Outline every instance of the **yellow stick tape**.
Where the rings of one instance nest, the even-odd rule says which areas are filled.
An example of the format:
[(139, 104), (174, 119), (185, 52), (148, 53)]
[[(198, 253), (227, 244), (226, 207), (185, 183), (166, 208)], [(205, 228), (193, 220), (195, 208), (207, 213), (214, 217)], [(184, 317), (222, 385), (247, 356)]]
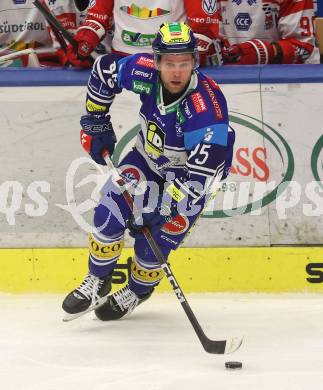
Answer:
[[(181, 248), (171, 254), (169, 261), (172, 269), (180, 285), (185, 292), (294, 292), (323, 292), (323, 247), (284, 247), (262, 248), (256, 248)], [(87, 272), (88, 248), (49, 248), (47, 249), (0, 249), (0, 291), (14, 293), (39, 292), (67, 292), (78, 286)], [(133, 253), (132, 249), (124, 248), (113, 277), (114, 289), (119, 289), (126, 283), (130, 270), (130, 257)], [(158, 292), (171, 291), (168, 281), (164, 278), (157, 290)]]

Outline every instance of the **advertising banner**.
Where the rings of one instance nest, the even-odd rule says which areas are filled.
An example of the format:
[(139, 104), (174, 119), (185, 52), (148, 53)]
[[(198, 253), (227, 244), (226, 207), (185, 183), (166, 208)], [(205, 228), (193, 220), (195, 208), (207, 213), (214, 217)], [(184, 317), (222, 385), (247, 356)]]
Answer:
[[(323, 236), (323, 146), (321, 104), (322, 100), (322, 83), (294, 83), (290, 84), (225, 84), (221, 86), (228, 102), (231, 126), (235, 129), (237, 137), (231, 173), (212, 202), (208, 205), (193, 232), (184, 243), (183, 247), (302, 245), (321, 245)], [(2, 125), (0, 148), (0, 248), (87, 247), (87, 233), (91, 228), (93, 210), (100, 197), (100, 190), (108, 176), (104, 168), (99, 168), (83, 151), (79, 142), (79, 118), (84, 113), (85, 87), (2, 87), (0, 94), (0, 118)], [(138, 112), (140, 105), (138, 96), (125, 91), (114, 102), (111, 112), (112, 122), (119, 141), (114, 154), (114, 162), (118, 163), (134, 143), (139, 126)], [(132, 240), (126, 236), (126, 246), (131, 246)]]

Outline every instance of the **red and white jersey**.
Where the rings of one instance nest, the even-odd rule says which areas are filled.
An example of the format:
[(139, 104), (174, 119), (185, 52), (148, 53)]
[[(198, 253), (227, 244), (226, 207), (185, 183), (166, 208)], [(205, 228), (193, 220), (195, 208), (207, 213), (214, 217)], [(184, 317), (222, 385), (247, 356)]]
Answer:
[(183, 0), (102, 0), (91, 0), (86, 20), (94, 20), (102, 24), (107, 31), (111, 25), (111, 20), (113, 17), (114, 28), (114, 32), (112, 40), (112, 50), (128, 54), (132, 54), (140, 52), (150, 53), (152, 50), (151, 45), (161, 24), (165, 22), (170, 22), (185, 21), (185, 16)]
[(187, 16), (187, 21), (193, 31), (197, 33), (205, 35), (211, 38), (216, 38), (219, 34), (219, 5), (217, 0), (184, 0), (185, 11)]
[(4, 55), (13, 52), (29, 48), (33, 48), (36, 52), (41, 53), (53, 51), (51, 39), (46, 27), (46, 21), (32, 2), (32, 0), (0, 0), (0, 55)]
[[(74, 35), (81, 23), (85, 20), (86, 12), (87, 8), (81, 11), (76, 5), (74, 0), (44, 0), (45, 6), (46, 4), (50, 11), (62, 25), (64, 28)], [(55, 49), (59, 49), (60, 46), (56, 39), (49, 25), (49, 31), (50, 31)]]
[[(313, 23), (314, 17), (313, 4), (313, 0), (219, 0), (221, 17), (220, 28), (221, 35), (228, 40), (230, 44), (241, 43), (255, 38), (264, 40), (270, 42), (288, 40), (292, 42), (296, 50), (302, 51), (302, 43), (312, 45), (314, 49), (310, 57), (304, 62), (309, 63), (319, 63), (319, 51), (315, 44), (315, 40)], [(297, 41), (300, 43), (298, 46)]]

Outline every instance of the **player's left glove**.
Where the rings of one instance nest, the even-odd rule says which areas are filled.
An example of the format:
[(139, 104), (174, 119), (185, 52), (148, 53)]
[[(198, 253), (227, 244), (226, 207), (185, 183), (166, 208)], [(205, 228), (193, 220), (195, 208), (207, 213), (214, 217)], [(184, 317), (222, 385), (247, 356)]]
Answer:
[(112, 155), (115, 147), (116, 140), (116, 136), (110, 121), (110, 116), (100, 118), (90, 115), (85, 115), (81, 117), (80, 123), (82, 127), (80, 134), (80, 139), (82, 146), (95, 162), (102, 165), (107, 165), (103, 157), (105, 153), (109, 153), (110, 157)]
[(258, 39), (253, 39), (242, 43), (229, 46), (223, 48), (222, 53), (223, 59), (225, 64), (239, 65), (258, 64), (266, 64), (273, 63), (275, 58), (275, 50), (273, 45), (266, 41)]

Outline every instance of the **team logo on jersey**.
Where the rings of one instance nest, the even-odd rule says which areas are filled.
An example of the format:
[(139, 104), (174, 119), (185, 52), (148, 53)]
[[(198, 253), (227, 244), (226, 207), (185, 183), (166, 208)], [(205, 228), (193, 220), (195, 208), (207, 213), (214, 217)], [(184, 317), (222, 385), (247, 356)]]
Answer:
[(157, 158), (164, 152), (165, 134), (163, 131), (155, 122), (149, 121), (147, 125), (146, 148), (146, 152), (154, 157)]
[(26, 1), (28, 0), (12, 0), (14, 4), (18, 5), (22, 4), (26, 4)]
[(163, 225), (163, 226), (161, 230), (166, 233), (172, 235), (178, 235), (183, 233), (188, 229), (189, 225), (189, 221), (187, 217), (183, 215), (179, 214), (177, 216), (173, 217), (170, 221)]
[[(145, 189), (146, 177), (140, 169), (131, 165), (121, 165), (121, 170), (120, 175), (124, 180), (126, 183), (130, 183), (132, 188), (135, 188), (136, 190), (140, 190), (140, 192), (144, 192)], [(129, 188), (129, 189), (131, 193), (131, 188)]]
[(252, 20), (249, 14), (250, 13), (238, 13), (234, 20), (235, 25), (237, 30), (240, 31), (248, 31), (252, 23)]
[(122, 11), (133, 17), (135, 17), (141, 19), (148, 19), (152, 18), (161, 17), (170, 14), (170, 12), (171, 11), (160, 8), (150, 9), (146, 7), (139, 7), (135, 4), (133, 3), (129, 6), (121, 6), (120, 9)]

